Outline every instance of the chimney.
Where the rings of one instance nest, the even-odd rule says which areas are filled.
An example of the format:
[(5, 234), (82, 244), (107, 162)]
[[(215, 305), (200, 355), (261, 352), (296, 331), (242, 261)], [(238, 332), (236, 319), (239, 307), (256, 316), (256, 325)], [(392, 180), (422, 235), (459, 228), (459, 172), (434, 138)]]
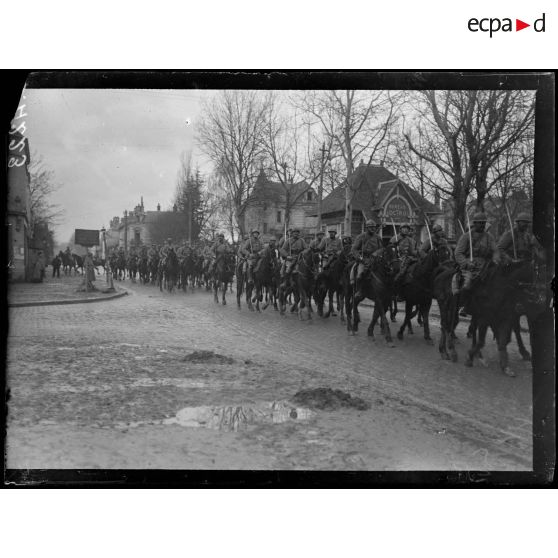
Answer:
[(434, 195), (434, 204), (437, 206), (435, 207), (441, 208), (440, 199), (440, 195), (438, 189), (436, 188)]
[(158, 203), (157, 206), (157, 211), (160, 211), (161, 209), (160, 203)]
[(141, 202), (140, 206), (141, 204), (141, 208), (142, 210), (144, 209), (143, 196), (141, 196)]

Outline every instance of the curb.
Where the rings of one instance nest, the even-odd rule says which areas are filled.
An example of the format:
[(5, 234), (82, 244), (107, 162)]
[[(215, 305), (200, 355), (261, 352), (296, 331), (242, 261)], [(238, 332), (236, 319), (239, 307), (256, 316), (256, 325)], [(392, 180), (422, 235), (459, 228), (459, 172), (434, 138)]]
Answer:
[(128, 290), (121, 288), (122, 292), (118, 292), (103, 298), (93, 298), (74, 300), (64, 300), (54, 301), (56, 300), (47, 301), (25, 302), (8, 304), (8, 307), (26, 307), (39, 306), (62, 305), (76, 304), (91, 303), (100, 302), (108, 300), (112, 300), (128, 295)]

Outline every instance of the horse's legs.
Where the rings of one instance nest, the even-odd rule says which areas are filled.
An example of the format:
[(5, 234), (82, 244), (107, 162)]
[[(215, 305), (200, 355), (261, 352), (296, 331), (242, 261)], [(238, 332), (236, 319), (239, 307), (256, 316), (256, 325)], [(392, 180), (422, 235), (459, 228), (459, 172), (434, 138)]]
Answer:
[[(529, 352), (526, 348), (523, 341), (521, 334), (520, 321), (520, 316), (517, 316), (513, 324), (513, 330), (518, 346), (518, 348), (523, 360), (527, 361), (531, 361), (531, 356)], [(529, 330), (531, 329), (529, 326)]]
[(378, 320), (379, 316), (376, 306), (375, 304), (373, 313), (372, 318), (367, 331), (367, 335), (373, 339), (375, 339), (374, 334), (374, 330)]
[(429, 312), (431, 307), (432, 301), (430, 300), (425, 303), (418, 306), (419, 316), (422, 316), (422, 321), (424, 329), (424, 338), (428, 343), (432, 345), (433, 341), (430, 335), (429, 320)]
[(377, 302), (373, 305), (378, 307), (378, 311), (380, 315), (380, 321), (385, 338), (387, 344), (392, 344), (392, 340), (391, 333), (389, 325), (389, 321), (387, 319), (385, 315), (387, 308), (384, 307), (384, 303), (379, 296)]
[(392, 297), (390, 301), (390, 318), (392, 322), (396, 322), (396, 315), (398, 311), (397, 302), (397, 301), (396, 297)]
[(513, 326), (512, 320), (508, 319), (505, 323), (500, 324), (497, 335), (497, 341), (498, 347), (500, 368), (505, 374), (511, 377), (515, 377), (516, 375), (514, 371), (509, 367), (509, 363), (507, 351), (507, 346), (511, 339), (511, 334)]
[(402, 326), (400, 328), (397, 334), (397, 338), (400, 340), (403, 340), (404, 332), (406, 327), (410, 327), (411, 317), (413, 306), (409, 299), (405, 298), (405, 315)]

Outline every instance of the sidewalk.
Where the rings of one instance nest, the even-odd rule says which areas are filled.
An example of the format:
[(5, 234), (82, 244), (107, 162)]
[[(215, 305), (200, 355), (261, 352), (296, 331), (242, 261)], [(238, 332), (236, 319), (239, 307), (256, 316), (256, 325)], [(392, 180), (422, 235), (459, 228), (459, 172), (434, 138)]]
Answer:
[(8, 304), (12, 307), (37, 306), (97, 302), (121, 297), (128, 294), (126, 290), (115, 285), (115, 291), (107, 292), (107, 283), (104, 275), (98, 275), (94, 285), (98, 290), (90, 292), (78, 292), (83, 280), (83, 275), (65, 276), (61, 274), (60, 278), (53, 278), (48, 274), (53, 272), (49, 266), (47, 270), (47, 275), (42, 283), (9, 283), (8, 288)]

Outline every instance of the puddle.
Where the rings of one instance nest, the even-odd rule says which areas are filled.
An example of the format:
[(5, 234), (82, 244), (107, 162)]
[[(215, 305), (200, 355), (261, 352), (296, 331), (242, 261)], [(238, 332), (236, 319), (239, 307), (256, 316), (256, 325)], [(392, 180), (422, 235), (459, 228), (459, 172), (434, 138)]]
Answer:
[(203, 382), (192, 380), (177, 378), (160, 378), (156, 379), (145, 378), (134, 381), (131, 385), (133, 387), (147, 387), (172, 386), (182, 388), (202, 388), (207, 386), (207, 384)]
[(291, 421), (308, 420), (316, 414), (308, 409), (296, 407), (284, 401), (275, 401), (273, 402), (264, 402), (251, 406), (244, 405), (234, 406), (211, 406), (187, 407), (178, 411), (175, 417), (164, 419), (161, 423), (166, 425), (175, 424), (186, 427), (205, 428), (226, 431), (236, 431), (245, 430), (253, 425), (264, 424), (279, 424)]

